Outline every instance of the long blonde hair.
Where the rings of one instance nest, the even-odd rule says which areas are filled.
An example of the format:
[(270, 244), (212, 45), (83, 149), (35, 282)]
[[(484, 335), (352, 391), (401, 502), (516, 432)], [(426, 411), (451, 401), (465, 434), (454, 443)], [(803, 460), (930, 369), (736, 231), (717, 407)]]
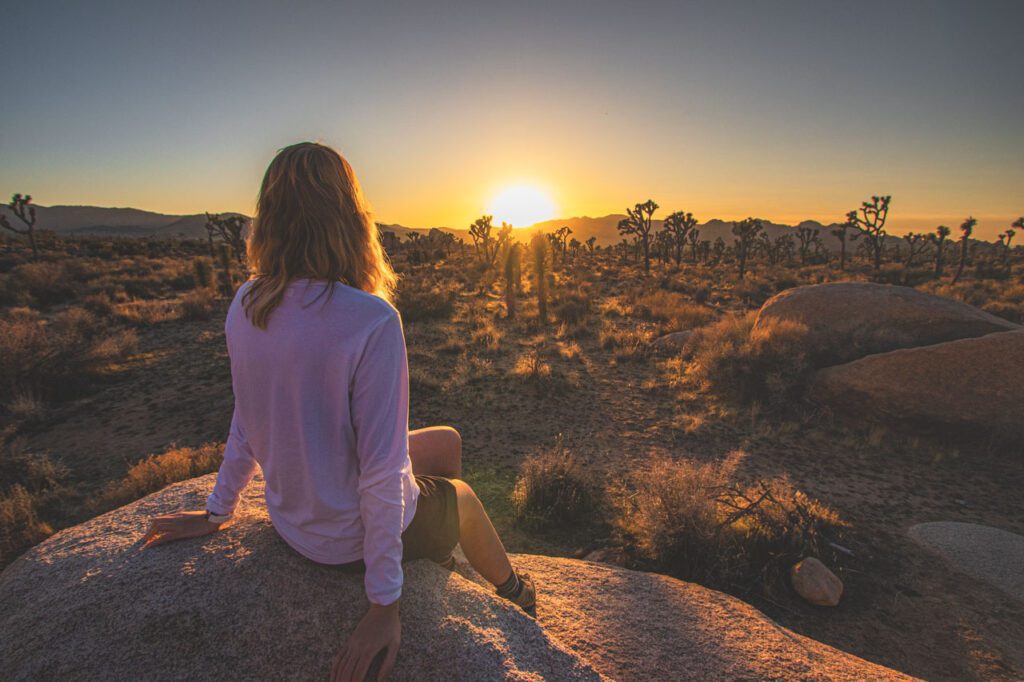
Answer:
[(334, 149), (318, 143), (302, 142), (281, 149), (268, 167), (261, 185), (247, 253), (254, 280), (241, 299), (247, 316), (255, 326), (266, 329), (272, 311), (280, 304), (287, 286), (292, 280), (303, 278), (327, 281), (329, 297), (339, 282), (392, 301), (397, 278), (381, 245), (378, 229), (372, 218), (355, 173), (347, 161)]

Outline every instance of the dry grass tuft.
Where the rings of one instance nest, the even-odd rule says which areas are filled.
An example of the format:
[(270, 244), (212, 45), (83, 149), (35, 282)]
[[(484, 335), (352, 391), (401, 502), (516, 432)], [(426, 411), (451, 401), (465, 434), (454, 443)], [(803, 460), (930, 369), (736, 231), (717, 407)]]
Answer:
[(117, 507), (156, 491), (172, 483), (193, 478), (217, 470), (223, 456), (223, 445), (206, 444), (196, 448), (183, 447), (171, 449), (164, 453), (152, 455), (132, 466), (122, 480), (113, 482), (88, 502), (88, 506), (98, 513)]
[(528, 525), (541, 526), (554, 523), (576, 523), (588, 517), (596, 507), (596, 490), (591, 478), (573, 454), (564, 446), (560, 444), (553, 448), (527, 458), (522, 464), (511, 497), (514, 519)]
[(727, 400), (744, 403), (758, 402), (773, 408), (790, 405), (799, 399), (813, 369), (809, 359), (805, 342), (807, 328), (803, 325), (786, 321), (777, 321), (753, 330), (756, 312), (741, 316), (726, 317), (705, 328), (694, 339), (692, 360), (686, 369), (686, 374), (697, 382), (701, 388)]

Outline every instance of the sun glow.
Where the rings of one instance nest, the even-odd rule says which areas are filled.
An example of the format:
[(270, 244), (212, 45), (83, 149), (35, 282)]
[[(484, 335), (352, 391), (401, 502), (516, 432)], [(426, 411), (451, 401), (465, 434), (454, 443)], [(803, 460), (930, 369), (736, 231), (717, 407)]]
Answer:
[(504, 188), (493, 197), (487, 206), (487, 213), (493, 215), (495, 224), (506, 222), (517, 228), (523, 228), (528, 227), (535, 223), (556, 218), (556, 207), (548, 193), (534, 185), (522, 184)]

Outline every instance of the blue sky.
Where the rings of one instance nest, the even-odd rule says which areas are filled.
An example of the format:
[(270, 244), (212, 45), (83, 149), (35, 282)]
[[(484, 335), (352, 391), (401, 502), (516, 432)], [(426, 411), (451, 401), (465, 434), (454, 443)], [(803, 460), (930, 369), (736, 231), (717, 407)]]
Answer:
[(990, 238), (1024, 212), (1024, 66), (1020, 39), (1024, 2), (523, 2), (494, 4), (481, 2), (215, 2), (13, 3), (4, 9), (7, 87), (0, 103), (0, 192), (31, 192), (38, 202), (131, 206), (167, 212), (251, 211), (261, 174), (277, 148), (301, 139), (318, 139), (336, 146), (352, 161), (381, 220), (420, 226), (463, 225), (486, 209), (488, 198), (509, 184), (530, 183), (549, 192), (561, 215), (603, 215), (652, 196), (665, 210), (691, 210), (701, 218), (837, 219), (872, 193), (893, 194), (892, 222), (898, 230), (930, 230), (972, 214), (981, 220), (981, 235)]

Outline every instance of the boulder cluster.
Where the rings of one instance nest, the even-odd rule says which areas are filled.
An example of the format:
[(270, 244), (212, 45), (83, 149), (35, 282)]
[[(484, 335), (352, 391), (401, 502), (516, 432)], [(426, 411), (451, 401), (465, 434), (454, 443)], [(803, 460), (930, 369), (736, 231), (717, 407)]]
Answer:
[(797, 287), (780, 293), (766, 302), (759, 313), (753, 329), (768, 328), (775, 321), (791, 321), (807, 327), (807, 352), (819, 367), (811, 387), (811, 396), (838, 413), (916, 425), (930, 425), (1015, 439), (1024, 438), (1024, 328), (964, 303), (906, 287), (856, 282), (842, 282)]

